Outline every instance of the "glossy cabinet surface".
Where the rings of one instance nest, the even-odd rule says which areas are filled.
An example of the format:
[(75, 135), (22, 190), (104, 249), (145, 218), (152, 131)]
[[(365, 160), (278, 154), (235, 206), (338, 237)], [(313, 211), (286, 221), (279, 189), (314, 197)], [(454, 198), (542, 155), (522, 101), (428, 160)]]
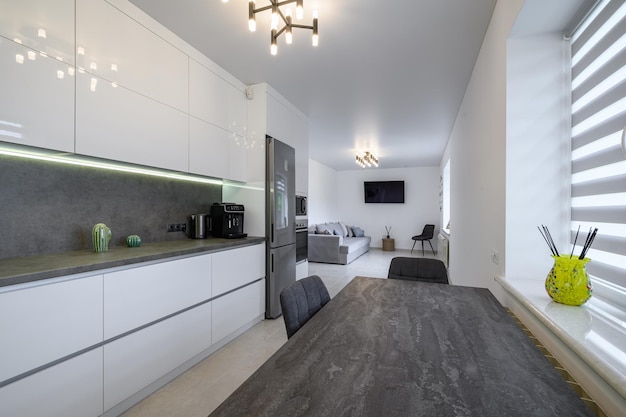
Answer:
[(74, 72), (72, 67), (65, 63), (49, 56), (44, 56), (34, 50), (0, 37), (0, 88), (2, 92), (0, 100), (0, 141), (70, 152), (74, 152)]
[(228, 251), (218, 252), (213, 255), (212, 276), (213, 274), (213, 295), (216, 296), (220, 295), (265, 276), (265, 245), (253, 245)]
[(261, 280), (236, 291), (225, 295), (217, 299), (212, 302), (212, 342), (216, 343), (228, 336), (232, 334), (243, 326), (264, 314), (265, 310), (265, 280)]
[(220, 178), (228, 178), (228, 174), (230, 169), (229, 143), (231, 140), (231, 133), (214, 125), (193, 117), (189, 117), (189, 171), (192, 173)]
[(181, 171), (188, 171), (188, 116), (184, 113), (120, 86), (115, 86), (111, 82), (89, 74), (79, 72), (77, 76), (76, 95), (76, 153), (144, 165)]
[[(92, 74), (116, 83), (140, 94), (177, 109), (186, 112), (188, 108), (188, 56), (124, 13), (103, 0), (80, 0), (76, 6), (76, 32), (77, 66)], [(158, 124), (159, 118), (151, 121)]]
[(71, 65), (74, 63), (74, 0), (0, 0), (0, 36), (19, 43), (38, 53), (42, 52), (53, 59), (59, 59)]
[[(104, 346), (104, 407), (106, 411), (200, 353), (211, 345), (211, 304), (207, 303), (110, 343)], [(147, 306), (142, 304), (143, 309)]]
[(246, 111), (245, 94), (222, 78), (191, 58), (189, 64), (189, 113), (198, 118), (222, 128), (239, 136), (245, 136)]
[(211, 269), (212, 255), (202, 255), (109, 273), (104, 275), (104, 336), (105, 340), (182, 310), (190, 306), (211, 299)]
[(102, 389), (103, 390), (102, 348), (97, 348), (40, 372), (6, 386), (0, 388), (0, 415), (14, 417), (51, 416), (49, 417), (95, 417), (101, 415), (103, 411)]
[(296, 163), (296, 194), (308, 195), (308, 169), (309, 165), (308, 158), (309, 153), (308, 150), (309, 145), (308, 140), (309, 135), (308, 128), (308, 121), (302, 117), (294, 113), (292, 116), (292, 132), (294, 140)]
[(267, 103), (267, 134), (293, 147), (294, 146), (291, 128), (291, 118), (292, 114), (290, 109), (270, 94), (268, 93), (266, 97)]
[[(125, 408), (136, 397), (146, 394), (158, 379), (165, 383), (215, 350), (216, 342), (225, 343), (262, 318), (265, 308), (264, 261), (264, 243), (165, 261), (103, 271), (101, 275), (81, 275), (45, 280), (19, 288), (3, 287), (0, 293), (0, 359), (0, 415), (21, 416), (43, 415), (60, 416), (98, 416), (114, 407)], [(212, 288), (213, 274), (219, 274), (218, 295)]]
[(2, 338), (0, 345), (0, 356), (2, 363), (0, 367), (0, 382), (96, 344), (102, 340), (103, 301), (102, 296), (102, 275), (95, 276), (55, 283), (51, 285), (42, 285), (0, 293), (0, 334)]

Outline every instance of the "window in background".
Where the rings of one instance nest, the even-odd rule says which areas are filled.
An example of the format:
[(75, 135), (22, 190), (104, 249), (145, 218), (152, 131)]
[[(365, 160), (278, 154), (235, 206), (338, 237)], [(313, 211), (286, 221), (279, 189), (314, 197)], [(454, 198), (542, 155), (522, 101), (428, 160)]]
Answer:
[(449, 234), (450, 232), (450, 159), (448, 159), (444, 167), (442, 175), (442, 227), (445, 232)]
[(572, 211), (571, 238), (572, 244), (579, 225), (581, 231), (575, 253), (579, 253), (585, 237), (590, 228), (598, 227), (598, 233), (592, 247), (587, 256), (593, 260), (587, 266), (594, 288), (594, 295), (622, 311), (626, 310), (626, 153), (623, 136), (626, 125), (626, 0), (603, 0), (589, 15), (573, 35), (571, 41), (572, 69)]

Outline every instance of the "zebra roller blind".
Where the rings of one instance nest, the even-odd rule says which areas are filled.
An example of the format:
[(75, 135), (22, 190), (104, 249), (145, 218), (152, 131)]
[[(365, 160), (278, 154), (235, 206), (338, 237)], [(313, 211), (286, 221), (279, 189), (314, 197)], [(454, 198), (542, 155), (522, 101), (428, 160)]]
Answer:
[[(587, 17), (572, 36), (571, 42), (572, 114), (572, 211), (571, 238), (572, 244), (579, 225), (583, 238), (591, 227), (599, 229), (592, 247), (587, 256), (593, 260), (588, 265), (595, 295), (624, 311), (626, 307), (626, 149), (624, 133), (626, 126), (626, 0), (606, 0), (600, 2)], [(578, 246), (585, 241), (579, 237)], [(580, 253), (581, 247), (576, 247), (576, 253)]]

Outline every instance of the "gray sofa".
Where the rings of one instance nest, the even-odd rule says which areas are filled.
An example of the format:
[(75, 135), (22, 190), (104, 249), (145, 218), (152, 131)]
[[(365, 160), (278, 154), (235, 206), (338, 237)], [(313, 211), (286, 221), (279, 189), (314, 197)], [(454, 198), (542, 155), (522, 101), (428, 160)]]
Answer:
[(308, 261), (321, 263), (348, 264), (363, 254), (369, 251), (371, 239), (371, 236), (365, 236), (363, 231), (359, 228), (354, 226), (348, 226), (341, 222), (334, 223), (325, 223), (309, 227), (308, 238)]

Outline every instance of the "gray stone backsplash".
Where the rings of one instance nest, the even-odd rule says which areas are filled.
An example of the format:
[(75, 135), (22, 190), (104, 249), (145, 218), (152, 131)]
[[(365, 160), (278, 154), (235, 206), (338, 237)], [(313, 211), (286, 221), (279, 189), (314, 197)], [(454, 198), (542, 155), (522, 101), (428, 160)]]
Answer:
[(78, 250), (91, 248), (91, 230), (94, 224), (102, 222), (112, 229), (112, 237), (109, 247), (125, 245), (125, 238), (131, 234), (139, 234), (144, 242), (155, 242), (188, 239), (182, 232), (166, 232), (167, 223), (185, 223), (191, 213), (209, 213), (211, 203), (222, 201), (222, 189), (221, 185), (204, 184), (93, 168), (30, 160), (0, 155), (0, 259)]

